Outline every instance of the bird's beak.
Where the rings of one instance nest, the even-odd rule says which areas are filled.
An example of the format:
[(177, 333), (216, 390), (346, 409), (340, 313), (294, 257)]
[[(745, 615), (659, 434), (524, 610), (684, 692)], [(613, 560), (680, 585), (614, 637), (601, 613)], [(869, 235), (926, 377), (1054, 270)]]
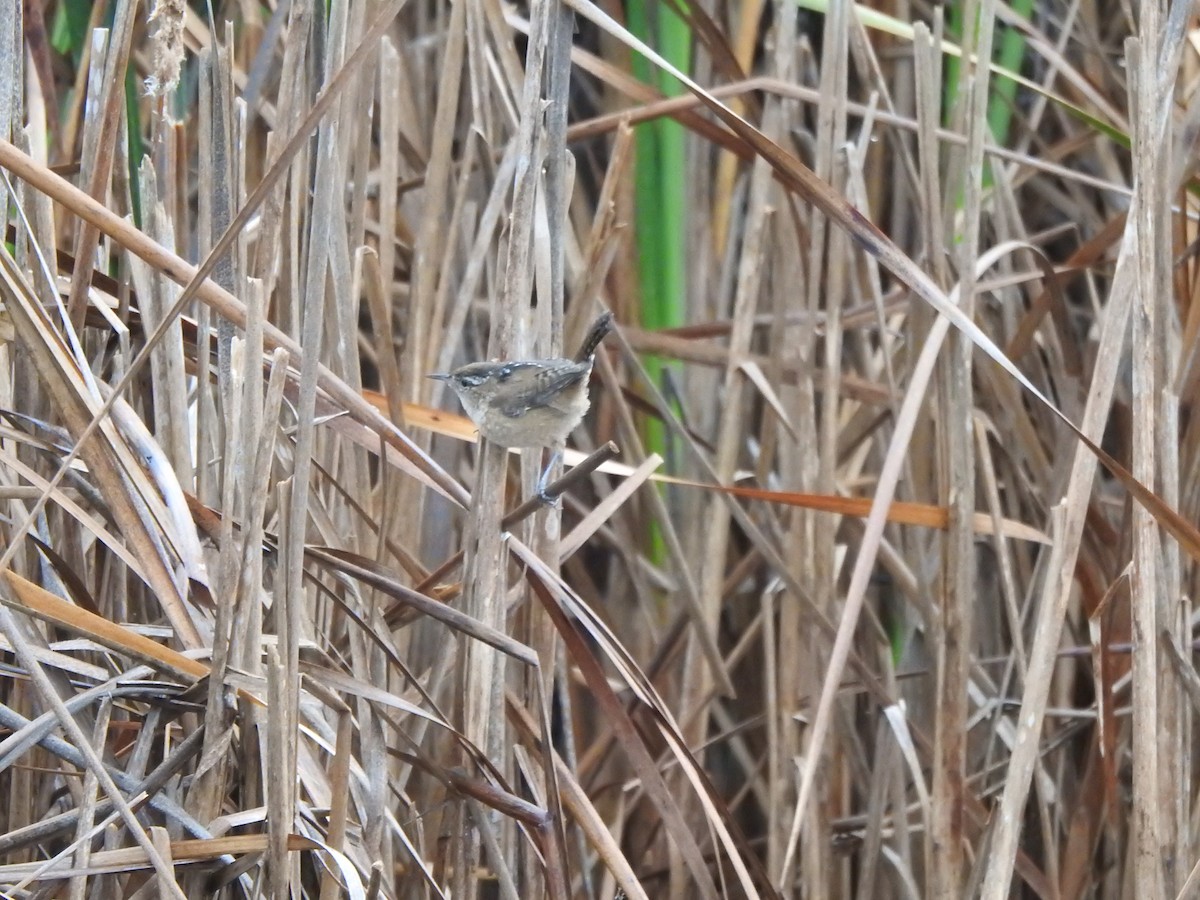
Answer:
[(426, 377), (435, 380), (445, 382), (451, 378), (451, 373), (431, 373), (426, 375)]

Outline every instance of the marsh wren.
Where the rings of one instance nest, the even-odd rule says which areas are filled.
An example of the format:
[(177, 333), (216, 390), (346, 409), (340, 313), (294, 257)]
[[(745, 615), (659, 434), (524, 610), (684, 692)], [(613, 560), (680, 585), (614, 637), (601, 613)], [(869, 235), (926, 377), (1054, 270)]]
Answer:
[(447, 373), (432, 374), (427, 377), (446, 382), (455, 391), (466, 412), (483, 436), (492, 442), (507, 448), (548, 447), (563, 441), (580, 422), (589, 408), (588, 381), (597, 347), (612, 327), (612, 312), (605, 312), (593, 324), (574, 359), (563, 358), (470, 363)]

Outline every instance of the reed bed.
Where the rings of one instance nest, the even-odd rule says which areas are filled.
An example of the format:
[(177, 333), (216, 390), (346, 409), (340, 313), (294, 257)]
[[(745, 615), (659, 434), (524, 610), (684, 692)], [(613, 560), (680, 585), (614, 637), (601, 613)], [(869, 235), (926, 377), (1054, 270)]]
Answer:
[[(631, 4), (271, 0), (266, 3), (0, 0), (0, 196), (7, 229), (0, 257), (0, 891), (9, 898), (282, 897), (331, 898), (1186, 897), (1198, 892), (1195, 591), (1200, 447), (1189, 400), (1197, 393), (1196, 164), (1200, 24), (1190, 3), (1045, 2)], [(595, 358), (589, 415), (549, 473), (552, 507), (533, 499), (548, 454), (482, 445), (435, 373), (472, 360), (567, 356), (604, 309), (620, 324)]]

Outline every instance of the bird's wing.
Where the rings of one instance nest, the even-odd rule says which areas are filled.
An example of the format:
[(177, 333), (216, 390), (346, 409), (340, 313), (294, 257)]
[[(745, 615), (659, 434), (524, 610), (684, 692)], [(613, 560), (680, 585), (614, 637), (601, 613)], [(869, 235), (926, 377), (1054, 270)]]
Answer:
[(560, 408), (556, 401), (560, 399), (562, 392), (581, 380), (588, 372), (589, 367), (579, 366), (571, 366), (554, 373), (548, 373), (527, 391), (505, 403), (498, 404), (496, 408), (505, 416), (516, 418), (535, 408)]

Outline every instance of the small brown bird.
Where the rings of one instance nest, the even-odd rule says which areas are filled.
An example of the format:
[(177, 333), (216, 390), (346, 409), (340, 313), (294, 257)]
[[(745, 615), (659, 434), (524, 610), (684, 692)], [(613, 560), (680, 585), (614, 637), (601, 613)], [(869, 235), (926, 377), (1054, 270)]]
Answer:
[(507, 448), (548, 447), (563, 441), (580, 422), (589, 408), (588, 381), (597, 347), (612, 327), (613, 313), (605, 311), (593, 324), (574, 360), (565, 358), (469, 363), (449, 373), (435, 373), (427, 377), (446, 382), (454, 390), (468, 415), (486, 439)]

